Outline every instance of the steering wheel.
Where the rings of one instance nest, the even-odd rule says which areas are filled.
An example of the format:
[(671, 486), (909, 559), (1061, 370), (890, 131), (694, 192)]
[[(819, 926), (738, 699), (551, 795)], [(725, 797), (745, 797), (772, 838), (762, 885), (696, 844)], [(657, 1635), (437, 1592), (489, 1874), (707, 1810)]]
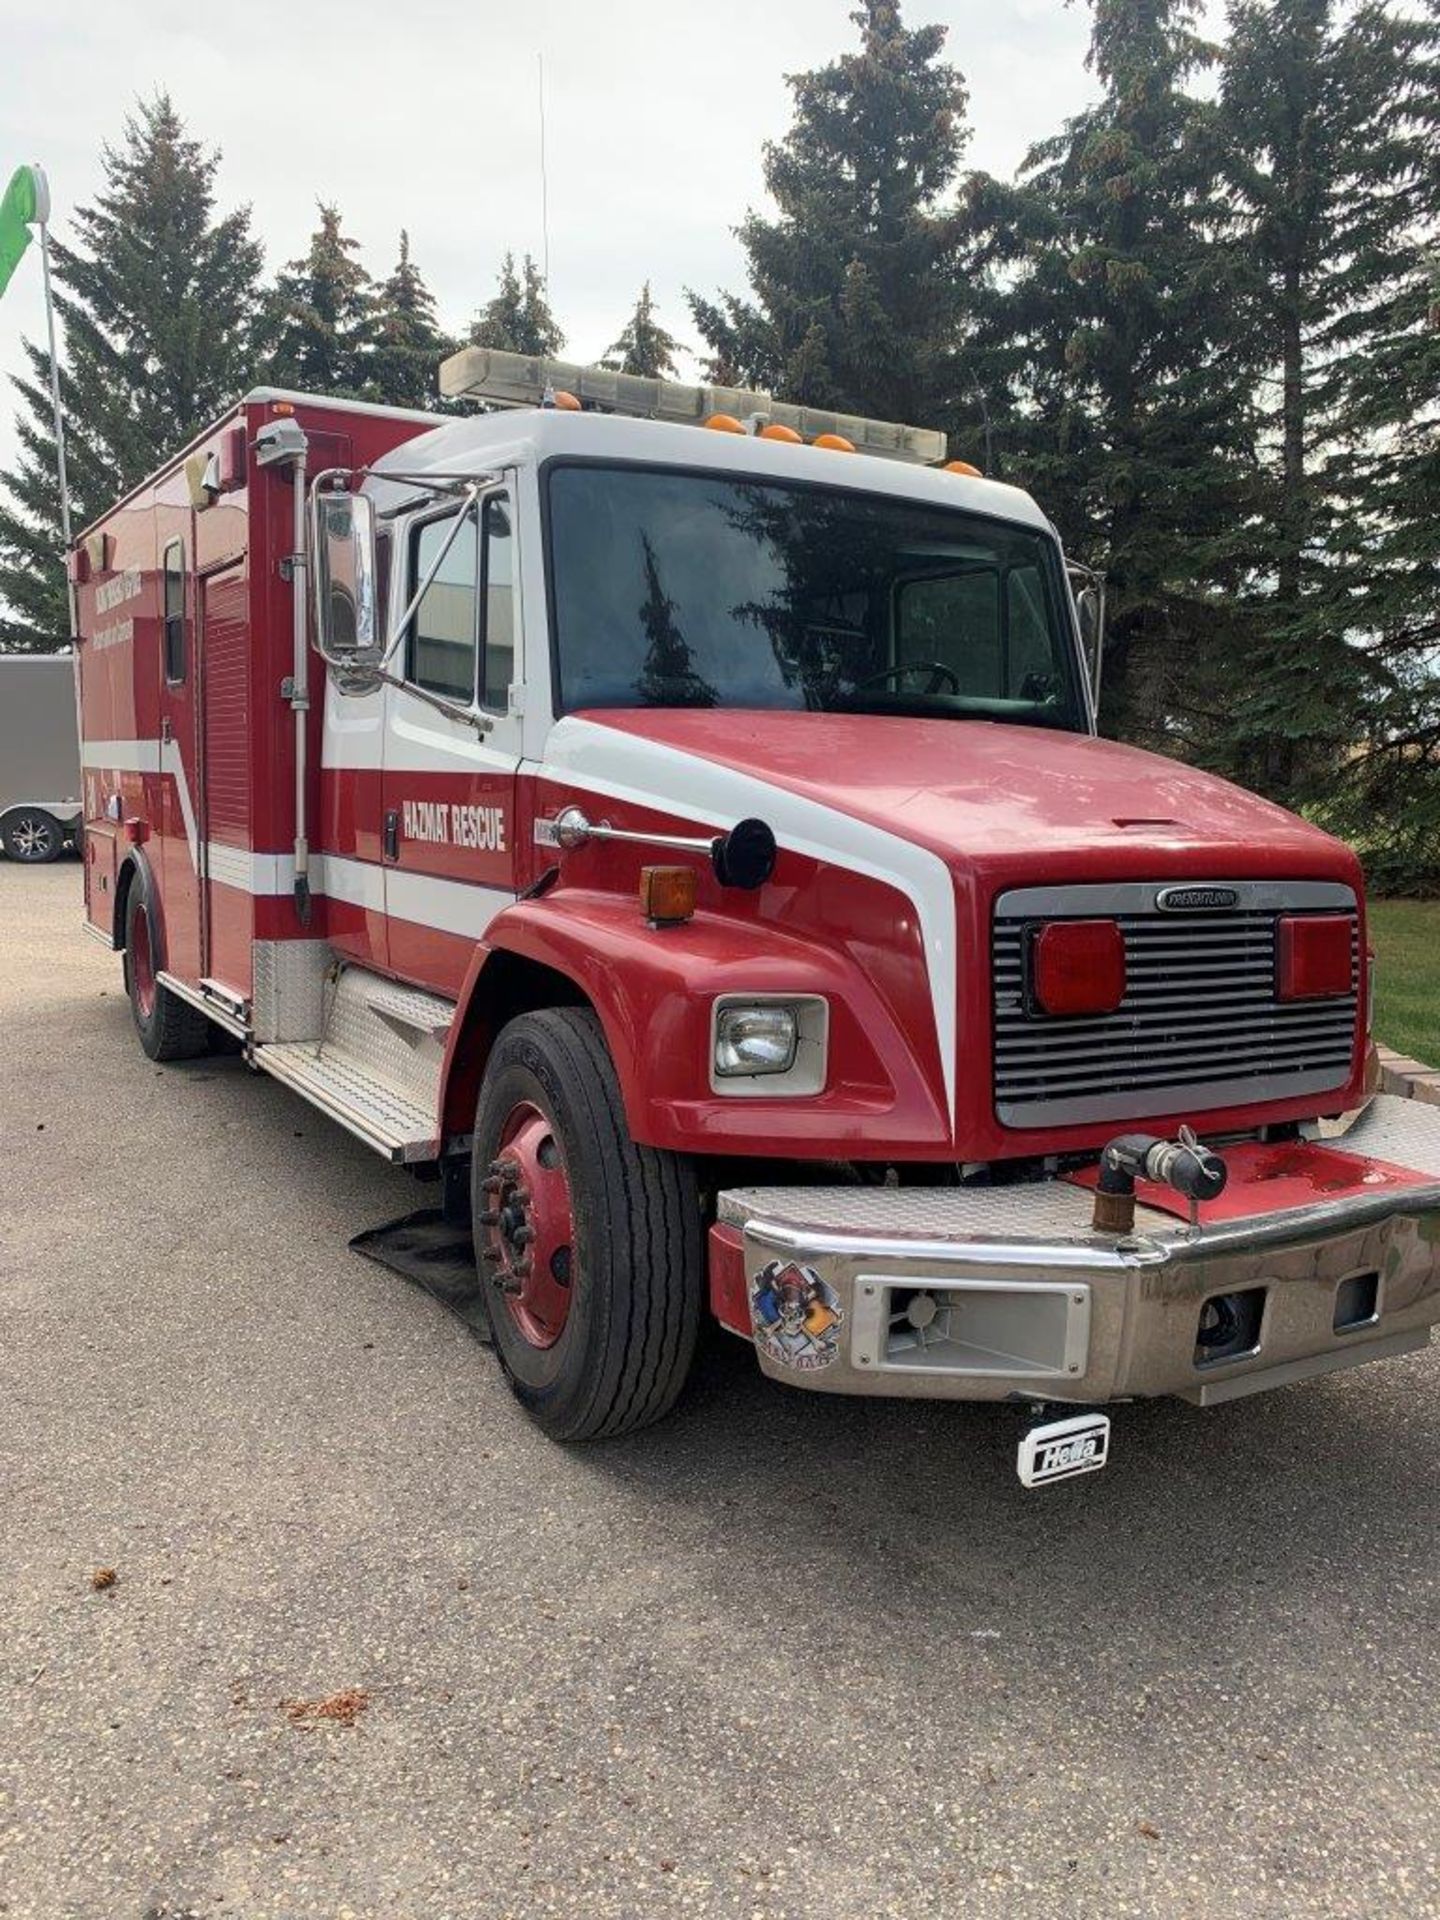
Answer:
[(949, 693), (959, 693), (958, 676), (948, 665), (934, 660), (904, 663), (879, 670), (856, 683), (855, 692), (862, 692), (889, 682), (895, 682), (911, 674), (929, 672), (930, 678), (923, 692), (926, 696), (941, 692), (943, 684), (948, 682)]

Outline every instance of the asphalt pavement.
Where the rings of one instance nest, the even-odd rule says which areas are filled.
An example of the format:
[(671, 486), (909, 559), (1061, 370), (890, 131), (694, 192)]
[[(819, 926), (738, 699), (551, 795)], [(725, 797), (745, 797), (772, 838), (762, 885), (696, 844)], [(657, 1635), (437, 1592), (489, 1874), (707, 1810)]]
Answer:
[(115, 959), (81, 936), (78, 864), (0, 869), (0, 1910), (13, 1919), (472, 1920), (658, 1920), (677, 1914), (875, 1920), (880, 1916), (1405, 1916), (1440, 1914), (1440, 1775), (1436, 1739), (1440, 1349), (1204, 1413), (1170, 1402), (1116, 1410), (1112, 1465), (1101, 1475), (1027, 1494), (1013, 1473), (1019, 1418), (1007, 1409), (845, 1402), (764, 1383), (740, 1343), (718, 1338), (676, 1415), (646, 1435), (569, 1452), (540, 1437), (513, 1404), (489, 1354), (431, 1299), (347, 1250), (349, 1236), (424, 1203), (424, 1192), (234, 1055), (158, 1069), (138, 1049)]

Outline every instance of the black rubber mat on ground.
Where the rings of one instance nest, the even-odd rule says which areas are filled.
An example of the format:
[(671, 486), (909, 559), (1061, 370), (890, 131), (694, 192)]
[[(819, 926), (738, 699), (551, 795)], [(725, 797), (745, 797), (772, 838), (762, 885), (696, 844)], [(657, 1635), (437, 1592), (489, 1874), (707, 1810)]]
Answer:
[(491, 1333), (476, 1269), (471, 1231), (446, 1219), (440, 1209), (425, 1209), (383, 1226), (364, 1231), (351, 1238), (350, 1248), (421, 1287), (457, 1315), (480, 1341), (491, 1344)]

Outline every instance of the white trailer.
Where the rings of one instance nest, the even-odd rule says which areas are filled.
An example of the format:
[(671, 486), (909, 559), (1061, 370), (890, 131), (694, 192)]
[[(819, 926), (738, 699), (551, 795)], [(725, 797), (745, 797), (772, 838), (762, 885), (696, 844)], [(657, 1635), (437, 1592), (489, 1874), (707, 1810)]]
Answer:
[(0, 655), (0, 845), (9, 859), (32, 864), (49, 862), (77, 843), (83, 815), (73, 656), (68, 653), (49, 655)]

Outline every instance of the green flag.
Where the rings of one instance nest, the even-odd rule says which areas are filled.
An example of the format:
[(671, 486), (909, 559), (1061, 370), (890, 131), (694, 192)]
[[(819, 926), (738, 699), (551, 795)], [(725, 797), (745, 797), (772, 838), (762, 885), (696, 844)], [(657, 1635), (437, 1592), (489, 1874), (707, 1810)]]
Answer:
[(31, 239), (30, 223), (40, 218), (41, 210), (35, 170), (23, 165), (13, 174), (0, 205), (0, 296), (4, 292)]

